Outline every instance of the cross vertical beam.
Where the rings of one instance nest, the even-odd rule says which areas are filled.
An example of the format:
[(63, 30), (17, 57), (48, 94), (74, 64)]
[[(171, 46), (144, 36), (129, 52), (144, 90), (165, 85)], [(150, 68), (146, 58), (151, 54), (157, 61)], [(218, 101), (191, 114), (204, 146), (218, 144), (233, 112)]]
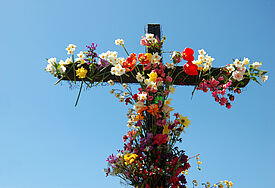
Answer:
[[(147, 24), (147, 33), (154, 34), (154, 36), (159, 38), (160, 40), (161, 38), (160, 24)], [(156, 51), (152, 50), (153, 49), (146, 48), (146, 52), (149, 53), (153, 53), (158, 52), (160, 55), (160, 50)]]

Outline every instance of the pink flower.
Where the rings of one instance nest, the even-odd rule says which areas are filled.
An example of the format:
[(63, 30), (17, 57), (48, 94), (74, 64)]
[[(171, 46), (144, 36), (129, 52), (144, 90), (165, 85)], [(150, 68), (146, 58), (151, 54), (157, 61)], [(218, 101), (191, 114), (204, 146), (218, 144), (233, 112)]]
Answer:
[(169, 76), (167, 76), (166, 79), (167, 82), (172, 82), (172, 78)]
[(142, 36), (142, 39), (140, 41), (140, 45), (145, 46), (150, 46), (150, 44), (148, 40)]

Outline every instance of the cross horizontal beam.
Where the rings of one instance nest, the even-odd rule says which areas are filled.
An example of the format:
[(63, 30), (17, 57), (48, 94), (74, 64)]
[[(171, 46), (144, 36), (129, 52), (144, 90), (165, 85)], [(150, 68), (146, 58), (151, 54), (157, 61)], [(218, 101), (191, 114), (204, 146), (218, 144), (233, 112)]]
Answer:
[[(66, 65), (67, 73), (67, 75), (61, 80), (74, 80), (78, 81), (99, 82), (106, 82), (110, 80), (113, 80), (114, 82), (133, 83), (139, 83), (136, 78), (137, 71), (133, 70), (132, 72), (129, 72), (119, 77), (114, 75), (110, 74), (111, 70), (110, 66), (104, 68), (104, 67), (96, 69), (96, 72), (93, 73), (95, 76), (91, 76), (91, 79), (87, 78), (81, 79), (74, 75), (75, 73), (72, 67), (70, 66), (74, 66), (71, 63), (70, 65)], [(176, 76), (173, 82), (174, 85), (195, 86), (198, 84), (199, 79), (209, 79), (208, 75), (204, 77), (199, 77), (200, 74), (194, 76), (188, 75), (184, 72), (183, 73), (183, 68), (182, 66), (179, 66), (175, 67), (174, 75)], [(239, 85), (237, 86), (241, 88), (244, 87), (248, 84), (249, 80), (250, 79), (245, 79), (240, 82), (233, 82), (233, 87)], [(211, 68), (209, 71), (213, 77), (214, 77), (221, 73), (221, 68)], [(138, 70), (143, 70), (143, 69), (142, 65), (138, 65), (135, 69)], [(87, 70), (89, 70), (89, 65), (85, 64), (81, 65), (83, 67)], [(148, 74), (151, 72), (144, 72)], [(102, 76), (97, 76), (95, 75), (100, 75), (98, 73)]]

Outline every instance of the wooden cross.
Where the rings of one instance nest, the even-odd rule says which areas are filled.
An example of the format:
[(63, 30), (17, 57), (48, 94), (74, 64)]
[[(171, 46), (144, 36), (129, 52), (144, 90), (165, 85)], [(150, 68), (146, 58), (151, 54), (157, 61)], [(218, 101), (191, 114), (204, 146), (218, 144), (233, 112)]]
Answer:
[[(175, 75), (179, 74), (179, 75), (174, 81), (174, 85), (196, 86), (198, 82), (199, 76), (200, 75), (191, 76), (182, 71), (183, 70), (183, 66), (176, 66), (175, 69)], [(123, 75), (119, 79), (117, 76), (113, 75), (109, 75), (107, 79), (102, 76), (93, 78), (93, 82), (106, 82), (110, 80), (113, 80), (114, 82), (133, 83), (140, 83), (135, 79), (136, 74), (133, 70), (133, 76)], [(67, 70), (69, 70), (66, 77), (62, 78), (62, 80), (66, 80), (85, 81), (92, 82), (88, 78), (82, 79), (77, 78), (79, 77), (75, 77), (75, 73), (71, 67), (73, 65), (69, 64), (71, 65), (67, 65)], [(154, 34), (154, 36), (157, 36), (160, 40), (161, 38), (160, 24), (148, 24), (147, 27), (147, 33)], [(237, 85), (238, 84), (238, 87), (244, 87), (248, 84), (249, 80), (250, 79), (243, 79), (241, 83), (235, 83), (233, 81), (233, 87)], [(222, 68), (212, 68), (208, 71), (210, 71), (212, 76), (217, 76), (220, 72)], [(111, 71), (111, 67), (109, 66), (110, 67), (98, 69), (100, 70), (97, 71), (103, 71), (100, 69), (106, 69), (102, 72), (106, 72), (106, 73)], [(158, 51), (147, 48), (146, 51), (149, 53), (153, 53), (157, 52), (160, 53), (160, 51)], [(81, 65), (88, 70), (89, 69), (87, 64)], [(142, 70), (142, 66), (138, 65), (139, 70)], [(181, 79), (184, 78), (184, 80)]]

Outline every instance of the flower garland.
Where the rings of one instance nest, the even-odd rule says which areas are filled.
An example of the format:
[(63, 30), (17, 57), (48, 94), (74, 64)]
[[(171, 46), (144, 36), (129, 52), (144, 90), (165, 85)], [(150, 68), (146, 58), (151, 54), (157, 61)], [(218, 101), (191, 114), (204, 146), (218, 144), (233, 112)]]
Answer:
[[(178, 188), (176, 187), (186, 188), (187, 181), (185, 177), (190, 166), (189, 162), (191, 158), (196, 158), (199, 170), (200, 166), (199, 155), (192, 157), (188, 157), (184, 151), (175, 146), (175, 144), (182, 141), (181, 135), (190, 124), (190, 120), (185, 116), (178, 113), (172, 113), (174, 110), (170, 105), (171, 100), (168, 95), (175, 92), (174, 82), (178, 79), (183, 81), (189, 77), (195, 76), (197, 81), (195, 85), (195, 90), (201, 90), (205, 92), (211, 91), (215, 101), (229, 109), (234, 98), (234, 93), (241, 93), (241, 88), (251, 80), (255, 81), (260, 84), (257, 78), (258, 76), (263, 83), (268, 79), (267, 72), (259, 70), (261, 63), (255, 62), (251, 64), (249, 58), (244, 58), (243, 60), (235, 59), (233, 63), (221, 68), (212, 68), (212, 62), (215, 60), (203, 50), (198, 50), (199, 54), (196, 61), (194, 57), (194, 51), (190, 48), (185, 48), (182, 53), (177, 51), (169, 52), (171, 56), (171, 61), (167, 63), (162, 62), (162, 56), (165, 52), (161, 51), (162, 45), (166, 38), (160, 39), (152, 34), (146, 34), (140, 39), (140, 44), (156, 52), (154, 53), (143, 53), (137, 54), (133, 53), (129, 54), (122, 39), (116, 39), (115, 44), (124, 48), (128, 58), (118, 57), (117, 51), (108, 51), (98, 55), (95, 51), (97, 47), (93, 42), (91, 46), (87, 46), (87, 52), (80, 51), (75, 59), (74, 54), (76, 46), (71, 43), (66, 49), (71, 56), (64, 61), (60, 60), (58, 64), (55, 57), (48, 59), (48, 63), (46, 71), (59, 78), (58, 84), (61, 80), (68, 79), (72, 84), (81, 81), (80, 91), (77, 100), (78, 101), (83, 84), (88, 87), (92, 87), (106, 81), (112, 87), (116, 81), (121, 84), (124, 89), (113, 89), (109, 92), (115, 95), (119, 102), (123, 102), (127, 105), (131, 105), (127, 114), (129, 131), (123, 137), (124, 146), (117, 155), (110, 155), (107, 160), (109, 166), (105, 169), (106, 175), (119, 176), (126, 184), (140, 188), (150, 188), (165, 187)], [(225, 180), (212, 185), (209, 182), (202, 184), (206, 187), (232, 187), (233, 182)], [(133, 92), (129, 84), (122, 81), (126, 78), (131, 80), (139, 84), (138, 92)], [(177, 68), (182, 60), (186, 61), (182, 67), (182, 71), (176, 72)], [(195, 179), (192, 183), (194, 188), (198, 184)]]

